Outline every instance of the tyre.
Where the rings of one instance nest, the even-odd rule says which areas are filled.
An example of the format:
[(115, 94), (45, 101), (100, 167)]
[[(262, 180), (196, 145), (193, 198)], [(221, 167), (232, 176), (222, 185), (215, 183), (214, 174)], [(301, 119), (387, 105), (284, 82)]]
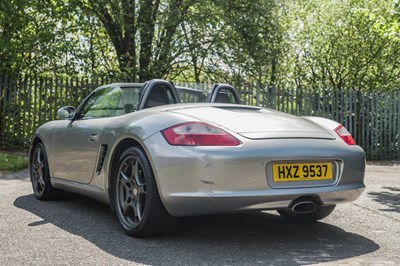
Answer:
[(336, 205), (330, 205), (326, 206), (317, 206), (315, 211), (314, 211), (310, 213), (300, 213), (302, 214), (294, 213), (292, 210), (288, 209), (278, 210), (278, 212), (284, 219), (289, 221), (292, 222), (314, 222), (322, 219), (325, 218), (332, 213), (333, 210), (335, 209)]
[(47, 200), (58, 199), (63, 195), (63, 191), (53, 188), (50, 181), (49, 167), (46, 152), (43, 144), (39, 142), (34, 148), (30, 160), (30, 177), (32, 184), (33, 191), (37, 199), (42, 200)]
[(161, 201), (152, 169), (148, 159), (143, 151), (139, 148), (135, 147), (130, 147), (120, 157), (116, 174), (114, 178), (114, 196), (115, 212), (119, 222), (126, 233), (135, 237), (146, 237), (160, 235), (168, 233), (173, 230), (176, 223), (176, 219), (169, 215)]

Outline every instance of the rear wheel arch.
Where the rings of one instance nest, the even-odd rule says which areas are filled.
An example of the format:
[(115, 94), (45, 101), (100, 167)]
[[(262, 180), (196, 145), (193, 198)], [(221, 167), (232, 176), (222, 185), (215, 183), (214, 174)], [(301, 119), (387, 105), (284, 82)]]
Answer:
[[(154, 167), (153, 163), (146, 150), (139, 141), (133, 138), (125, 138), (120, 141), (116, 146), (112, 152), (108, 174), (108, 184), (107, 190), (111, 208), (114, 212), (114, 197), (113, 180), (118, 170), (118, 166), (119, 160), (123, 153), (130, 147), (136, 147), (142, 150), (146, 156), (150, 163), (151, 167), (154, 173)], [(157, 180), (156, 181), (157, 189), (161, 198), (160, 191)]]
[[(110, 207), (115, 213), (121, 226), (127, 234), (137, 237), (144, 237), (167, 234), (176, 226), (176, 218), (172, 217), (165, 208), (160, 196), (158, 184), (154, 175), (153, 167), (144, 147), (136, 140), (131, 138), (127, 138), (122, 140), (118, 143), (113, 151), (110, 161), (110, 166), (108, 182), (108, 191)], [(135, 162), (133, 168), (130, 169), (131, 161)], [(134, 175), (134, 168), (136, 168), (138, 172)]]

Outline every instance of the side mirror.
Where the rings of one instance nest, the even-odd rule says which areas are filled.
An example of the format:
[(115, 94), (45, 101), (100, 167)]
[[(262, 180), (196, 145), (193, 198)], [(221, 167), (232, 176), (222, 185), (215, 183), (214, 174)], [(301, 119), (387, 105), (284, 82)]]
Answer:
[(61, 107), (57, 112), (57, 115), (58, 119), (62, 120), (69, 119), (73, 119), (75, 115), (75, 108), (71, 106)]

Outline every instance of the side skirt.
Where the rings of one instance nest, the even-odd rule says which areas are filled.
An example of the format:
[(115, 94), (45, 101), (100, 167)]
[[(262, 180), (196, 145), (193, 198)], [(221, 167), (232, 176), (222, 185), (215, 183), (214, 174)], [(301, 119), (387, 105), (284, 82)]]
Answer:
[(51, 178), (51, 183), (54, 188), (56, 188), (75, 193), (92, 198), (107, 205), (109, 205), (109, 200), (108, 193), (104, 190), (97, 187), (92, 186), (88, 184), (84, 184), (77, 182), (72, 181), (58, 178)]

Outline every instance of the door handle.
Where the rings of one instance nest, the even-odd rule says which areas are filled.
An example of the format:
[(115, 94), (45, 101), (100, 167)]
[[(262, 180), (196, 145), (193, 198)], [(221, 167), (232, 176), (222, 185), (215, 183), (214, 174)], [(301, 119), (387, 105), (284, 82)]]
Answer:
[(96, 132), (96, 134), (92, 134), (89, 136), (89, 140), (90, 142), (94, 142), (98, 141), (99, 136)]

